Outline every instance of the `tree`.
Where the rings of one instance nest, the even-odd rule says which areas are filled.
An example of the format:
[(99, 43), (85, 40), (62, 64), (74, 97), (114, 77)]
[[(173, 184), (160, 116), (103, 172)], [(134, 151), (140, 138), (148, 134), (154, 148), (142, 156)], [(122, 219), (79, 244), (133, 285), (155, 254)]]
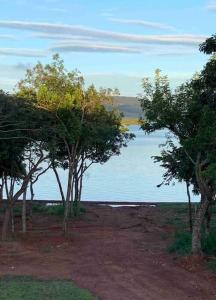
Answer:
[[(70, 209), (70, 203), (73, 199), (73, 188), (75, 183), (76, 189), (76, 199), (81, 198), (82, 182), (82, 176), (87, 167), (87, 160), (94, 162), (105, 162), (111, 155), (119, 153), (121, 147), (128, 142), (130, 136), (122, 129), (121, 122), (121, 116), (115, 111), (107, 111), (104, 105), (112, 100), (113, 91), (102, 89), (98, 90), (92, 85), (85, 89), (84, 80), (78, 71), (68, 72), (64, 66), (64, 62), (60, 59), (58, 55), (54, 55), (53, 60), (51, 64), (43, 65), (39, 63), (31, 70), (27, 71), (25, 79), (19, 82), (17, 95), (31, 102), (36, 108), (46, 110), (49, 114), (54, 132), (50, 141), (47, 145), (52, 167), (55, 173), (61, 193), (64, 206), (64, 212), (63, 229), (66, 234), (68, 227), (68, 221)], [(68, 170), (66, 194), (64, 196), (62, 185), (57, 170), (57, 166)]]
[[(1, 92), (0, 97), (0, 118), (1, 122), (0, 137), (0, 174), (7, 198), (4, 219), (2, 229), (2, 238), (6, 239), (10, 221), (12, 224), (12, 231), (14, 231), (13, 216), (13, 207), (16, 202), (26, 190), (30, 181), (34, 173), (38, 171), (39, 165), (48, 157), (41, 149), (41, 145), (47, 140), (48, 132), (46, 138), (42, 130), (44, 126), (41, 126), (41, 120), (47, 120), (47, 114), (38, 109), (37, 110), (27, 101), (16, 96), (7, 94)], [(26, 154), (30, 148), (34, 150), (35, 161), (28, 170), (26, 163), (27, 159)]]
[[(182, 85), (173, 92), (171, 91), (167, 77), (161, 76), (160, 71), (157, 69), (154, 86), (147, 78), (143, 81), (144, 92), (144, 96), (140, 99), (142, 108), (145, 113), (145, 120), (143, 120), (142, 128), (148, 133), (165, 128), (169, 130), (175, 137), (179, 143), (178, 152), (180, 148), (183, 155), (179, 162), (184, 166), (190, 166), (191, 170), (190, 175), (190, 180), (195, 183), (201, 196), (201, 200), (194, 219), (192, 238), (192, 250), (193, 254), (202, 254), (201, 243), (201, 230), (205, 215), (210, 204), (214, 201), (216, 188), (216, 93), (216, 60), (214, 54), (199, 75), (197, 75), (191, 80)], [(200, 47), (209, 52), (209, 43), (207, 39), (205, 49), (204, 45)], [(185, 170), (182, 174), (176, 174), (184, 179)], [(177, 157), (173, 156), (175, 162)]]

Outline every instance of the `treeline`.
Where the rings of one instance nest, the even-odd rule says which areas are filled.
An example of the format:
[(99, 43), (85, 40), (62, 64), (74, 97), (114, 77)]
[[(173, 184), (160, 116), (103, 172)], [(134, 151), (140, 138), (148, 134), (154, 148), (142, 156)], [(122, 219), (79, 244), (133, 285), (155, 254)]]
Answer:
[(216, 53), (216, 35), (214, 35), (200, 46), (201, 51), (212, 56), (204, 67), (201, 73), (197, 74), (190, 80), (180, 86), (174, 91), (171, 90), (167, 76), (162, 76), (160, 70), (156, 71), (154, 84), (147, 78), (143, 80), (144, 95), (140, 100), (142, 108), (145, 113), (145, 120), (142, 121), (142, 127), (147, 133), (151, 133), (157, 130), (167, 129), (169, 133), (166, 144), (163, 149), (161, 155), (154, 158), (156, 162), (158, 162), (166, 169), (163, 184), (168, 184), (174, 180), (185, 182), (187, 187), (187, 191), (190, 201), (189, 186), (192, 186), (193, 192), (201, 196), (199, 205), (192, 220), (191, 204), (189, 207), (190, 217), (190, 225), (192, 233), (192, 253), (196, 255), (202, 254), (202, 249), (201, 240), (203, 234), (208, 234), (211, 217), (211, 207), (215, 204), (216, 186)]
[[(90, 166), (95, 163), (104, 164), (111, 156), (120, 154), (120, 148), (126, 146), (133, 135), (128, 133), (121, 125), (122, 116), (114, 109), (107, 111), (107, 103), (111, 104), (115, 91), (102, 89), (97, 90), (93, 85), (85, 88), (84, 79), (78, 71), (68, 72), (59, 56), (55, 55), (51, 64), (43, 65), (39, 63), (32, 69), (27, 70), (25, 78), (18, 83), (16, 92), (12, 96), (0, 91), (0, 173), (1, 183), (0, 187), (1, 203), (5, 205), (4, 210), (4, 218), (2, 228), (2, 240), (6, 239), (9, 232), (15, 230), (13, 211), (18, 199), (22, 198), (22, 231), (26, 232), (27, 228), (26, 219), (26, 193), (30, 190), (31, 198), (31, 204), (34, 199), (34, 185), (37, 181), (47, 170), (52, 169), (56, 177), (64, 208), (63, 231), (67, 234), (69, 217), (72, 211), (74, 215), (79, 214), (79, 205), (81, 197), (83, 182), (83, 175)], [(65, 187), (58, 173), (59, 167), (67, 171), (67, 182)], [(3, 202), (4, 192), (7, 200)], [(32, 213), (30, 208), (30, 218)]]

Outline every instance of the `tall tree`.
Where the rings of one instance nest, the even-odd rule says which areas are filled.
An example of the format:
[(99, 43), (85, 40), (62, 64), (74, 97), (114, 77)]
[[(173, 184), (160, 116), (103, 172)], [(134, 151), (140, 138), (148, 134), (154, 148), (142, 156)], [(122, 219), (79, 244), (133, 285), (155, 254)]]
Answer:
[[(194, 180), (195, 173), (195, 184), (201, 196), (200, 204), (195, 216), (194, 220), (192, 238), (192, 250), (193, 254), (198, 254), (202, 253), (201, 244), (201, 230), (206, 212), (209, 206), (214, 200), (216, 188), (216, 103), (216, 74), (216, 57), (213, 55), (200, 74), (197, 75), (191, 80), (182, 85), (173, 92), (171, 91), (167, 77), (161, 76), (160, 71), (156, 71), (155, 82), (153, 85), (148, 79), (144, 79), (143, 86), (145, 91), (144, 96), (140, 99), (142, 108), (145, 113), (145, 120), (143, 120), (142, 128), (148, 133), (165, 128), (169, 130), (175, 137), (180, 145), (179, 148), (183, 154), (181, 161), (185, 166), (191, 164), (190, 180)], [(206, 52), (210, 53), (208, 39), (206, 43), (202, 45), (200, 49), (207, 49)], [(213, 48), (212, 52), (216, 51)], [(174, 157), (175, 161), (178, 158)]]
[[(105, 156), (109, 157), (113, 154), (118, 153), (120, 148), (127, 142), (129, 135), (121, 128), (121, 117), (117, 112), (113, 111), (108, 112), (105, 108), (105, 104), (112, 101), (113, 90), (109, 89), (102, 89), (98, 90), (92, 85), (86, 89), (83, 78), (78, 71), (68, 72), (64, 66), (64, 62), (60, 59), (58, 55), (54, 55), (53, 60), (51, 64), (43, 65), (39, 63), (31, 70), (27, 71), (25, 79), (19, 82), (18, 87), (18, 95), (33, 103), (36, 108), (41, 108), (49, 112), (49, 114), (53, 121), (52, 126), (54, 133), (48, 145), (50, 158), (60, 189), (62, 197), (64, 201), (64, 212), (63, 231), (67, 232), (70, 207), (70, 203), (72, 199), (74, 183), (78, 184), (78, 178), (81, 179), (77, 172), (80, 167), (80, 163), (83, 159), (91, 158), (97, 153), (98, 157), (104, 154), (103, 161)], [(63, 188), (55, 166), (60, 166), (68, 170), (67, 186), (65, 195), (63, 195)], [(81, 168), (83, 175), (84, 164)], [(81, 190), (82, 183), (79, 187), (79, 193)], [(98, 162), (103, 160), (98, 158)]]

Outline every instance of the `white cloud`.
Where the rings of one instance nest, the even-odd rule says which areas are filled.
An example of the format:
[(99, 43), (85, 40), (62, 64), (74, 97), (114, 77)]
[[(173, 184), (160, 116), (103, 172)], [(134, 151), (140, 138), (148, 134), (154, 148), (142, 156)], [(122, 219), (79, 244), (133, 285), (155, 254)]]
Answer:
[(120, 42), (141, 43), (146, 44), (155, 44), (178, 45), (187, 45), (189, 46), (194, 45), (198, 45), (206, 39), (206, 36), (196, 35), (142, 35), (122, 33), (102, 30), (82, 26), (62, 24), (46, 23), (27, 22), (21, 21), (0, 21), (0, 28), (7, 28), (23, 30), (33, 31), (45, 33), (58, 34), (65, 34), (75, 36), (85, 36), (104, 39), (109, 39), (114, 40)]
[(89, 36), (85, 36), (73, 35), (64, 34), (46, 33), (37, 33), (33, 34), (29, 37), (42, 39), (59, 40), (67, 40), (72, 41), (70, 40), (77, 41), (84, 41), (88, 40), (93, 41), (97, 40), (97, 38)]
[(104, 44), (86, 43), (78, 42), (70, 43), (64, 42), (66, 43), (59, 43), (51, 47), (50, 50), (54, 52), (89, 52), (108, 53), (140, 53), (141, 51), (135, 48), (128, 47), (116, 45)]
[(0, 40), (4, 39), (9, 40), (16, 40), (17, 38), (15, 36), (6, 34), (0, 34)]
[(29, 57), (45, 57), (47, 56), (47, 52), (42, 50), (33, 49), (19, 48), (0, 48), (0, 55), (8, 56), (12, 56)]
[(216, 3), (212, 3), (212, 4), (207, 5), (207, 10), (214, 12), (216, 12)]
[(149, 28), (155, 29), (170, 30), (172, 31), (175, 30), (175, 27), (160, 23), (145, 21), (146, 20), (130, 19), (113, 18), (109, 18), (110, 21), (117, 23), (131, 25), (135, 25), (144, 27)]

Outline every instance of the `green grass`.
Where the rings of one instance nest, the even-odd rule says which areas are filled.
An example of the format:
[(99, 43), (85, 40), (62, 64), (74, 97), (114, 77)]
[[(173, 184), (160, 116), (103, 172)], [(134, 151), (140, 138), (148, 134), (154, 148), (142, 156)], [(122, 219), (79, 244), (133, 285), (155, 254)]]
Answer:
[(216, 259), (214, 258), (212, 259), (210, 259), (206, 264), (207, 268), (213, 272), (216, 273)]
[[(183, 231), (185, 232), (178, 232), (176, 233), (173, 241), (169, 247), (168, 248), (169, 252), (173, 252), (177, 254), (178, 255), (189, 255), (191, 252), (191, 233), (189, 232)], [(216, 232), (215, 230), (208, 233), (203, 233), (202, 236), (202, 242), (201, 240), (202, 245), (202, 249), (205, 254), (209, 256), (216, 256)], [(216, 262), (215, 265), (216, 267)]]
[(168, 250), (170, 253), (174, 253), (181, 256), (188, 255), (191, 253), (191, 234), (188, 232), (179, 232), (177, 233), (176, 233), (173, 241), (169, 247), (168, 246)]
[(32, 208), (34, 213), (40, 213), (44, 214), (60, 216), (64, 215), (64, 209), (63, 205), (55, 205), (45, 206), (47, 205), (34, 204)]
[(186, 203), (159, 203), (158, 206), (161, 210), (171, 210), (175, 211), (176, 214), (187, 214), (188, 210), (188, 204)]
[(0, 299), (3, 300), (94, 300), (98, 299), (94, 297), (87, 291), (77, 287), (72, 283), (68, 281), (45, 281), (34, 279), (30, 277), (4, 277), (0, 279)]

